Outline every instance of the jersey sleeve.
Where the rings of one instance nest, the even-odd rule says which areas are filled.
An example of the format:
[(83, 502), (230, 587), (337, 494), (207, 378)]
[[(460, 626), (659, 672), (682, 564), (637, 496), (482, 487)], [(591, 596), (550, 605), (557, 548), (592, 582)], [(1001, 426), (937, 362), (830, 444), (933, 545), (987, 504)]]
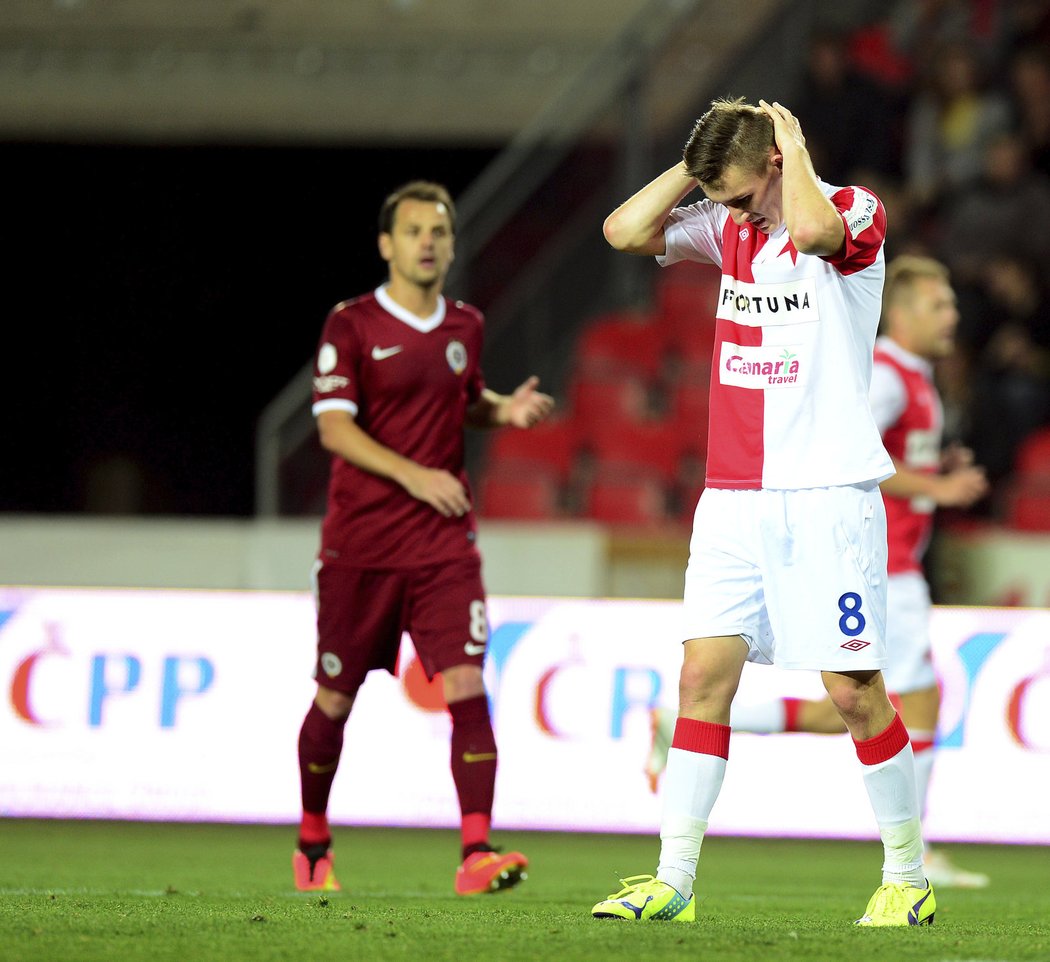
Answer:
[(468, 379), (466, 385), (466, 395), (468, 405), (472, 405), (479, 400), (486, 386), (480, 360), (483, 348), (483, 325), (479, 322), (476, 348), (472, 355), (475, 361), (468, 373)]
[(885, 434), (900, 418), (904, 412), (907, 402), (907, 394), (905, 385), (898, 371), (892, 365), (879, 361), (877, 357), (873, 365), (869, 394), (869, 400), (872, 413), (880, 434)]
[(323, 329), (319, 346), (315, 357), (312, 400), (312, 412), (315, 417), (327, 410), (344, 410), (356, 417), (358, 410), (358, 375), (360, 346), (345, 308), (337, 307), (330, 312)]
[(657, 261), (662, 267), (687, 260), (713, 264), (720, 267), (722, 263), (722, 231), (728, 212), (722, 207), (705, 199), (695, 204), (673, 209), (664, 225), (665, 254), (657, 256)]
[(886, 233), (886, 214), (882, 202), (875, 194), (863, 187), (854, 186), (842, 188), (832, 195), (831, 199), (844, 223), (845, 231), (844, 243), (837, 253), (822, 257), (842, 274), (852, 274), (871, 266), (876, 260), (884, 242)]

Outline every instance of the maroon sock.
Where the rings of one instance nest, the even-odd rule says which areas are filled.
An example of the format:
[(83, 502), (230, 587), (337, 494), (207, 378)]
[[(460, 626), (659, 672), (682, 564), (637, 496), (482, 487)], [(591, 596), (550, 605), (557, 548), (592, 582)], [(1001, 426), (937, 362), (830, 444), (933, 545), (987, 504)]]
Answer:
[[(313, 703), (305, 717), (300, 733), (298, 744), (302, 804), (304, 813), (323, 816), (327, 809), (329, 797), (342, 749), (345, 720), (333, 721)], [(301, 829), (312, 835), (321, 823), (327, 829), (327, 823), (305, 818)], [(327, 844), (330, 838), (307, 838), (301, 834), (300, 841), (305, 844)]]
[[(451, 752), (451, 768), (463, 819), (463, 840), (464, 856), (487, 843), (487, 830), (493, 802), (497, 757), (497, 750), (490, 720), (487, 696), (481, 695), (452, 703), (448, 706), (452, 721)], [(479, 838), (479, 830), (486, 836)]]

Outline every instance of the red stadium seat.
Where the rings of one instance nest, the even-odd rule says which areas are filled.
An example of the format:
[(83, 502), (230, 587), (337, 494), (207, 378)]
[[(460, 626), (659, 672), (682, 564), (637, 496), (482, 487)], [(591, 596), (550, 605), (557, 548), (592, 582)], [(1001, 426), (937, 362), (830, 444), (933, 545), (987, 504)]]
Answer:
[(527, 469), (539, 466), (555, 471), (563, 482), (570, 474), (577, 454), (579, 433), (575, 422), (560, 418), (552, 418), (528, 430), (505, 428), (494, 433), (490, 439), (486, 455), (486, 462), (489, 468), (497, 470), (512, 466)]
[(635, 312), (605, 314), (593, 320), (583, 332), (577, 345), (575, 367), (577, 376), (586, 378), (621, 377), (633, 374), (646, 378), (658, 377), (662, 367), (665, 348), (655, 315)]
[(569, 387), (571, 415), (585, 430), (585, 426), (610, 421), (639, 421), (644, 419), (648, 408), (648, 391), (645, 382), (640, 376), (600, 378), (581, 377), (574, 380)]
[(599, 471), (588, 487), (585, 496), (585, 513), (588, 518), (612, 524), (649, 525), (666, 522), (669, 518), (669, 493), (666, 485), (660, 477), (653, 473), (610, 471)]
[(1037, 430), (1026, 437), (1018, 447), (1015, 463), (1015, 474), (1020, 477), (1037, 476), (1050, 478), (1050, 427), (1045, 427)]
[(503, 467), (498, 467), (484, 473), (478, 487), (478, 512), (481, 517), (496, 519), (533, 520), (555, 519), (561, 514), (559, 478), (554, 472), (540, 468), (525, 471)]
[(655, 472), (668, 484), (674, 483), (678, 476), (680, 463), (683, 453), (690, 445), (690, 439), (682, 434), (678, 423), (670, 421), (650, 421), (637, 423), (625, 422), (596, 425), (584, 443), (598, 470), (619, 468), (634, 471)]
[(1050, 479), (1043, 477), (1022, 477), (1015, 478), (1008, 486), (1004, 498), (1006, 508), (1004, 521), (1007, 527), (1020, 531), (1039, 532), (1050, 532)]
[(659, 276), (656, 294), (660, 327), (668, 347), (672, 380), (680, 380), (695, 366), (710, 366), (715, 336), (714, 313), (716, 309), (720, 280), (717, 269), (681, 264), (668, 269)]
[(679, 425), (681, 433), (689, 435), (693, 441), (693, 449), (706, 452), (709, 424), (709, 386), (706, 381), (688, 380), (672, 386), (669, 399), (669, 417)]

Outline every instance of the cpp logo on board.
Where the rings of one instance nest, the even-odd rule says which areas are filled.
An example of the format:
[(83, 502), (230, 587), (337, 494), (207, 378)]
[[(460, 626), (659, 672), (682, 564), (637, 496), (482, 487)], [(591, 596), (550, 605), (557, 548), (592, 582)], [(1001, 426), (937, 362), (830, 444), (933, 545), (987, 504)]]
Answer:
[[(520, 702), (522, 680), (530, 687), (523, 703), (532, 706), (533, 722), (541, 734), (556, 739), (576, 739), (597, 720), (606, 738), (623, 739), (630, 718), (648, 719), (651, 709), (661, 706), (666, 689), (674, 686), (665, 666), (611, 654), (606, 643), (598, 651), (566, 634), (560, 643), (556, 634), (542, 631), (542, 617), (536, 621), (511, 621), (493, 626), (494, 664), (486, 665), (486, 677), (492, 694), (498, 701), (501, 690), (514, 689)], [(1011, 646), (1027, 643), (1017, 632), (980, 630), (978, 622), (957, 634), (959, 640), (941, 650), (940, 658), (944, 697), (937, 740), (943, 749), (960, 749), (974, 741), (985, 742), (993, 730), (1001, 733), (1020, 749), (1043, 753), (1050, 752), (1050, 738), (1044, 725), (1046, 694), (1050, 689), (1050, 646), (1040, 662), (1019, 663), (1011, 656)], [(533, 653), (525, 679), (516, 678), (515, 653), (528, 646)], [(577, 710), (582, 700), (590, 706), (587, 712)], [(858, 638), (851, 643), (857, 648), (868, 644)]]
[[(78, 650), (63, 642), (63, 624), (59, 621), (50, 621), (40, 625), (37, 644), (17, 656), (6, 687), (9, 703), (18, 722), (40, 728), (55, 728), (85, 723), (88, 728), (101, 728), (117, 704), (135, 709), (123, 719), (139, 725), (144, 717), (163, 730), (176, 728), (185, 702), (209, 694), (217, 677), (212, 659), (196, 653)], [(16, 610), (0, 611), (0, 638), (5, 624), (16, 614)]]

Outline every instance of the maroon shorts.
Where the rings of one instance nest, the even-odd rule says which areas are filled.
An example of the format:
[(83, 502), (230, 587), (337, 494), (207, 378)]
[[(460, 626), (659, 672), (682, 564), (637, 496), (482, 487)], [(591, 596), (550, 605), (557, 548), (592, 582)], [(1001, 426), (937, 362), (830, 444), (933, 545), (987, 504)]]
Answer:
[(487, 623), (480, 557), (475, 555), (454, 561), (412, 569), (390, 570), (362, 569), (323, 564), (316, 575), (318, 650), (315, 679), (324, 686), (353, 696), (371, 669), (383, 669), (394, 673), (402, 633), (408, 631), (427, 678), (461, 664), (482, 665), (487, 639)]

